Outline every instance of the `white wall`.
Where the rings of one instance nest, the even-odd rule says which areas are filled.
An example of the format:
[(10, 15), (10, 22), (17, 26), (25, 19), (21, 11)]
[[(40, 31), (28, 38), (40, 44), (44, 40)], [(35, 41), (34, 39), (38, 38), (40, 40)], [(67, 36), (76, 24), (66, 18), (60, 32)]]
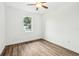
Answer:
[[(7, 46), (9, 44), (13, 44), (27, 41), (40, 38), (42, 37), (41, 32), (42, 32), (41, 29), (42, 31), (41, 26), (41, 16), (37, 14), (28, 12), (23, 10), (20, 10), (20, 9), (8, 6), (6, 6), (6, 12), (7, 26)], [(23, 19), (25, 16), (29, 16), (32, 17), (33, 25), (33, 32), (24, 32), (23, 23)]]
[(0, 53), (1, 55), (3, 48), (4, 50), (5, 44), (5, 9), (3, 3), (0, 3)]
[(61, 5), (63, 6), (60, 5), (59, 9), (56, 11), (49, 11), (48, 15), (46, 15), (43, 17), (47, 20), (46, 23), (46, 38), (47, 40), (56, 44), (60, 44), (59, 45), (69, 49), (71, 50), (79, 53), (79, 3), (72, 3), (74, 4)]
[(45, 21), (47, 20), (45, 20), (43, 15), (45, 14), (41, 14), (40, 16), (41, 22), (41, 35), (43, 39), (45, 36), (45, 25), (46, 27)]

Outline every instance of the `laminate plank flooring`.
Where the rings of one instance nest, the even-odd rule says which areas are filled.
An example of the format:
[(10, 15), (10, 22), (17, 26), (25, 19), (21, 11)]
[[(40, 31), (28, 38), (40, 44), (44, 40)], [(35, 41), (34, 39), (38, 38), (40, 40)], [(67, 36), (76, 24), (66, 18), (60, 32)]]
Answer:
[(3, 53), (2, 52), (2, 56), (79, 56), (79, 54), (64, 48), (55, 44), (54, 44), (42, 39), (38, 39), (40, 40), (37, 40), (29, 42), (17, 44), (6, 46)]

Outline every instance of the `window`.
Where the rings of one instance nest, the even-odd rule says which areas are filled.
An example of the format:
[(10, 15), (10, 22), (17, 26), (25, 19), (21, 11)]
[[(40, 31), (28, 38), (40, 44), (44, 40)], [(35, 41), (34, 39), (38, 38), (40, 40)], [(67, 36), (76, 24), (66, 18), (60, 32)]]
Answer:
[(33, 18), (29, 17), (24, 17), (24, 30), (25, 32), (32, 31), (32, 23), (31, 19)]

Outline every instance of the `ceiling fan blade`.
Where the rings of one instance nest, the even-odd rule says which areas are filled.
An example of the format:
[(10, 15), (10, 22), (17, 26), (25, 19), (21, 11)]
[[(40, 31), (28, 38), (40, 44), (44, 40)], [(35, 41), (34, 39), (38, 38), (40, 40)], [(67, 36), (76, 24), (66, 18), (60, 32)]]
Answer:
[(48, 7), (43, 5), (42, 6), (43, 8), (48, 9)]
[(28, 4), (26, 5), (32, 6), (33, 5), (37, 5), (35, 4)]
[(48, 3), (46, 2), (39, 2), (42, 3)]

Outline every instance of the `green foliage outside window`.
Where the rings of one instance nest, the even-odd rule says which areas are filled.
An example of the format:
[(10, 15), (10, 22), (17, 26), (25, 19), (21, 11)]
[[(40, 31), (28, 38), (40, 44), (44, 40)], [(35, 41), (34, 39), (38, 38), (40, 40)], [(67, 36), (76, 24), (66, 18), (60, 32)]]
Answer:
[(24, 17), (24, 30), (26, 31), (31, 30), (31, 17)]

